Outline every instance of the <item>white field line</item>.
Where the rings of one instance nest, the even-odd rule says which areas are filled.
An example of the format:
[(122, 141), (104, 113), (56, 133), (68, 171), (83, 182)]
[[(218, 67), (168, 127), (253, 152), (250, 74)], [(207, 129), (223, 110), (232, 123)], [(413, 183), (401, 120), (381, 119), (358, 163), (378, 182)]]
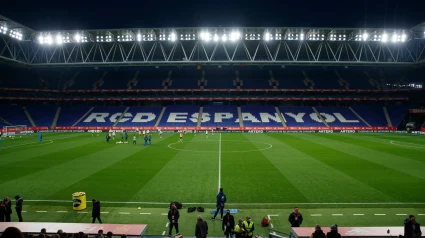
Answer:
[(47, 213), (47, 211), (35, 211), (38, 213)]
[(364, 214), (352, 214), (355, 216), (364, 216)]
[(376, 216), (385, 216), (387, 214), (373, 214)]
[(139, 213), (142, 215), (151, 215), (151, 213)]
[[(55, 139), (56, 140), (71, 138), (77, 137), (80, 135), (76, 135), (78, 136), (64, 137), (54, 138), (53, 140), (51, 139), (45, 141), (45, 142), (49, 142), (50, 143), (41, 143), (37, 141), (35, 142), (25, 143), (11, 146), (3, 147), (1, 148), (3, 149), (12, 148), (21, 146), (25, 145), (36, 144), (42, 145), (44, 144), (44, 145), (53, 143)], [(37, 139), (38, 141), (38, 138)]]
[(417, 214), (420, 216), (425, 216), (425, 214)]
[(221, 133), (219, 133), (219, 141), (218, 156), (219, 163), (218, 168), (219, 166), (218, 171), (218, 191), (220, 190), (221, 184)]
[(311, 216), (322, 216), (322, 214), (311, 214)]
[(343, 214), (332, 214), (332, 216), (343, 216)]
[(168, 213), (161, 213), (161, 215), (168, 215)]
[(270, 226), (273, 230), (274, 227), (272, 223), (270, 223)]
[[(265, 206), (269, 205), (273, 206), (290, 205), (299, 205), (297, 204), (306, 205), (425, 205), (425, 202), (374, 202), (364, 203), (360, 202), (346, 203), (304, 203), (291, 202), (289, 203), (225, 203), (231, 205), (254, 205)], [(101, 203), (112, 204), (141, 204), (164, 205), (169, 205), (169, 202), (127, 202), (123, 201), (119, 202), (115, 201), (104, 201)], [(47, 202), (52, 203), (50, 202), (65, 203), (72, 203), (72, 200), (26, 200), (26, 202)], [(189, 202), (184, 202), (184, 204), (193, 205), (216, 205), (216, 203)]]
[(58, 213), (67, 213), (69, 211), (55, 211)]
[(89, 212), (79, 212), (81, 211), (77, 212), (78, 213), (83, 214), (87, 214)]
[(127, 215), (131, 213), (128, 212), (119, 212), (119, 214)]
[(407, 216), (407, 214), (395, 214), (398, 216)]
[(165, 227), (168, 227), (169, 226), (169, 222), (168, 224), (167, 222)]
[(28, 211), (23, 211), (21, 212), (26, 213)]
[(163, 231), (162, 235), (164, 236), (166, 231)]
[(99, 212), (102, 214), (108, 214), (110, 212)]
[(274, 215), (267, 215), (270, 225), (272, 229), (274, 228), (273, 224), (269, 221), (271, 221), (271, 217), (274, 216), (278, 216), (280, 215), (276, 215), (272, 214)]

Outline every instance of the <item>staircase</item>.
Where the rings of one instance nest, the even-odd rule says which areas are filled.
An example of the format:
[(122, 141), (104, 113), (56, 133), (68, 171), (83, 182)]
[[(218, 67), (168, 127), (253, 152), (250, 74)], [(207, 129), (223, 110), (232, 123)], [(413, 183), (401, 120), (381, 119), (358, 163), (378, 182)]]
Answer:
[(120, 121), (130, 108), (131, 107), (126, 107), (126, 109), (124, 111), (116, 121), (114, 122), (113, 127), (115, 127)]
[(371, 125), (358, 114), (355, 110), (350, 107), (348, 108), (362, 121), (368, 126), (371, 127)]
[(51, 129), (54, 129), (56, 127), (59, 115), (60, 115), (61, 107), (58, 107), (56, 112), (55, 115), (54, 119), (51, 126)]
[(95, 108), (93, 107), (91, 108), (79, 119), (71, 126), (75, 126), (82, 120), (86, 117), (87, 117), (87, 115)]
[(287, 127), (286, 123), (278, 107), (275, 107), (275, 109), (277, 113), (278, 114), (283, 126), (286, 127)]
[(166, 109), (166, 107), (163, 107), (163, 108), (155, 124), (155, 126), (156, 128), (159, 124), (164, 113)]
[(323, 123), (328, 127), (330, 126), (327, 124), (327, 123), (320, 114), (315, 107), (312, 107), (312, 108), (318, 116), (318, 118), (320, 118)]
[(13, 124), (4, 119), (0, 117), (0, 121), (1, 121), (5, 124), (12, 126), (13, 126)]
[(36, 127), (36, 125), (27, 109), (25, 108), (27, 107), (23, 107), (24, 112), (26, 115), (32, 126), (32, 127)]
[(197, 127), (201, 127), (202, 118), (203, 112), (203, 108), (201, 105), (198, 116)]
[(393, 127), (393, 126), (392, 122), (390, 118), (386, 107), (383, 107), (384, 114), (387, 121), (388, 128), (389, 127)]
[(244, 127), (242, 115), (241, 108), (239, 107), (237, 107), (238, 113), (239, 123), (240, 127)]

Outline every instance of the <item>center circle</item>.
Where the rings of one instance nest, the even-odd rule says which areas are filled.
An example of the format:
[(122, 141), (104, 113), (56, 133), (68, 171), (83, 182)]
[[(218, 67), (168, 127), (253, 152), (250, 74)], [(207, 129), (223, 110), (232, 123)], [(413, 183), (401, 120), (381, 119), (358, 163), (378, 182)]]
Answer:
[[(180, 142), (172, 143), (168, 145), (168, 148), (180, 151), (192, 152), (213, 153), (217, 153), (218, 151), (218, 146), (217, 144), (217, 149), (213, 150), (192, 149), (186, 149), (176, 148), (175, 145), (184, 144), (182, 145), (203, 143), (207, 142), (212, 143), (219, 143), (219, 141), (201, 140), (200, 141)], [(261, 142), (242, 141), (240, 140), (221, 140), (221, 142), (245, 143), (258, 144), (264, 145), (264, 148), (247, 150), (243, 150), (223, 151), (222, 149), (221, 153), (241, 153), (254, 152), (267, 150), (272, 148), (273, 146), (272, 144)]]

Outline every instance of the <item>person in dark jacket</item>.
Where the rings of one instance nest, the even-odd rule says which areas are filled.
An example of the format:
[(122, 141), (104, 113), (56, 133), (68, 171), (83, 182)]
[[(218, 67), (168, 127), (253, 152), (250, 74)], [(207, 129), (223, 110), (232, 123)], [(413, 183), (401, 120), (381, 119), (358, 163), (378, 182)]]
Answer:
[(233, 214), (232, 216), (229, 209), (228, 211), (227, 209), (226, 214), (223, 218), (222, 225), (222, 231), (223, 229), (225, 236), (226, 234), (226, 238), (231, 238), (233, 237), (233, 233), (235, 225), (235, 222)]
[(16, 201), (15, 211), (16, 210), (19, 221), (19, 222), (23, 222), (22, 214), (23, 200), (19, 195), (17, 195), (14, 197)]
[(404, 221), (404, 237), (407, 238), (417, 238), (421, 237), (422, 233), (420, 228), (420, 224), (416, 222), (414, 215), (410, 215), (409, 218)]
[(321, 230), (321, 226), (317, 224), (315, 227), (315, 232), (313, 232), (310, 236), (310, 238), (326, 238), (326, 237), (322, 229)]
[(207, 222), (203, 220), (202, 216), (197, 216), (197, 223), (195, 229), (195, 234), (196, 238), (206, 238), (208, 234), (208, 226)]
[(218, 194), (216, 196), (216, 211), (214, 215), (211, 219), (215, 219), (215, 218), (220, 210), (221, 213), (221, 221), (223, 217), (223, 211), (225, 204), (227, 200), (227, 198), (223, 191), (223, 188), (220, 188), (220, 190)]
[(178, 236), (179, 234), (178, 222), (179, 216), (179, 212), (177, 209), (176, 205), (173, 203), (172, 202), (171, 208), (168, 213), (169, 227), (169, 236), (171, 236), (171, 233), (174, 226), (175, 228)]
[(4, 222), (5, 220), (6, 212), (7, 212), (6, 208), (3, 203), (3, 201), (0, 201), (0, 222)]
[(10, 222), (11, 220), (12, 208), (12, 204), (10, 198), (6, 196), (7, 197), (4, 197), (3, 203), (6, 209), (5, 220), (6, 222)]
[(100, 217), (100, 201), (95, 200), (97, 199), (92, 199), (93, 206), (92, 211), (92, 223), (95, 223), (96, 217), (101, 225), (102, 223), (102, 221)]
[(338, 232), (337, 229), (337, 225), (332, 225), (330, 228), (330, 233), (329, 231), (326, 235), (326, 238), (341, 238), (341, 236)]
[(288, 220), (291, 224), (291, 227), (300, 227), (300, 226), (302, 223), (303, 219), (302, 215), (299, 211), (298, 207), (295, 207), (293, 212), (289, 215)]

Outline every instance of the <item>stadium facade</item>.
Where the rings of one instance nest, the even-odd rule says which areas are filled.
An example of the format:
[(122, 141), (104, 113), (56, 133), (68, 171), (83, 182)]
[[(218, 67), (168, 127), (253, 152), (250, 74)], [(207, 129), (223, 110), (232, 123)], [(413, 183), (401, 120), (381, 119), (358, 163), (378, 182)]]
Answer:
[(325, 131), (340, 130), (344, 131), (381, 130), (392, 131), (405, 129), (407, 122), (415, 122), (415, 129), (423, 128), (425, 120), (424, 114), (425, 46), (425, 23), (406, 29), (302, 28), (229, 28), (225, 27), (209, 28), (174, 28), (35, 31), (0, 15), (0, 97), (1, 103), (0, 126), (27, 125), (32, 129), (83, 130), (136, 129), (203, 130), (217, 128), (230, 130), (275, 131)]

